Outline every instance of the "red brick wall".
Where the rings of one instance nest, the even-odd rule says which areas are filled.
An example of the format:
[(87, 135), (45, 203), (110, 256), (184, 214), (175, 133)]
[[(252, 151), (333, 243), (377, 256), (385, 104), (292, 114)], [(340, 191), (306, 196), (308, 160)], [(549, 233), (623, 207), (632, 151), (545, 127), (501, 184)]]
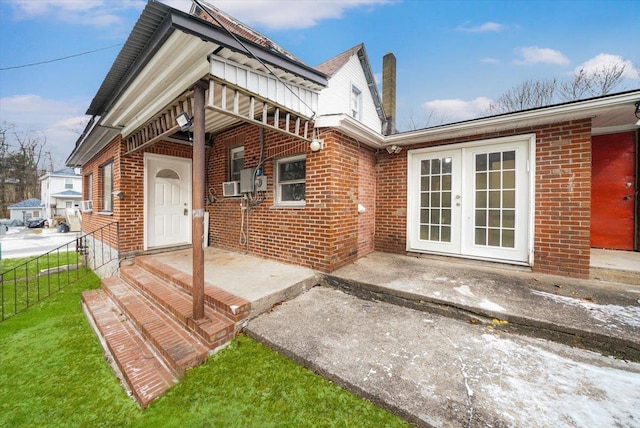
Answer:
[[(120, 253), (142, 251), (144, 246), (143, 200), (144, 196), (144, 152), (171, 156), (191, 158), (191, 146), (163, 142), (156, 144), (143, 151), (124, 156), (125, 147), (121, 140), (120, 136), (117, 136), (87, 164), (83, 166), (82, 173), (85, 178), (89, 173), (93, 173), (93, 212), (82, 214), (82, 228), (84, 233), (91, 232), (106, 224), (118, 221), (120, 234)], [(103, 187), (101, 166), (109, 160), (113, 160), (114, 169), (113, 174), (113, 190), (122, 191), (124, 195), (123, 199), (113, 198), (113, 210), (111, 214), (104, 213), (102, 203), (102, 191)], [(85, 188), (83, 198), (87, 197)]]
[(358, 214), (358, 258), (375, 251), (375, 241), (376, 197), (377, 192), (376, 173), (376, 159), (375, 152), (361, 146), (359, 154), (359, 172), (358, 195), (358, 202), (365, 208), (365, 212)]
[[(251, 209), (249, 215), (248, 251), (259, 256), (310, 267), (322, 271), (331, 271), (356, 259), (358, 252), (358, 179), (359, 149), (357, 143), (335, 132), (321, 132), (320, 136), (324, 141), (324, 149), (315, 153), (309, 150), (308, 143), (267, 130), (264, 134), (265, 146), (265, 160), (262, 171), (269, 178), (265, 202)], [(249, 126), (241, 126), (216, 137), (212, 151), (207, 162), (207, 177), (209, 192), (216, 195), (217, 200), (206, 207), (210, 214), (210, 225), (209, 230), (210, 244), (235, 251), (247, 251), (247, 245), (240, 243), (241, 234), (240, 230), (241, 220), (240, 198), (223, 198), (221, 183), (229, 180), (228, 150), (243, 143), (245, 151), (245, 168), (256, 167), (260, 159), (260, 129)], [(300, 154), (306, 154), (306, 202), (304, 208), (290, 208), (274, 207), (274, 160)]]
[(406, 252), (407, 205), (407, 150), (402, 150), (399, 154), (389, 155), (385, 150), (381, 150), (378, 155), (376, 170), (377, 174), (376, 217), (375, 249), (379, 251), (398, 253)]
[[(265, 162), (262, 168), (269, 180), (265, 202), (250, 210), (248, 251), (256, 255), (329, 272), (349, 263), (373, 250), (402, 253), (406, 250), (407, 149), (456, 143), (536, 132), (536, 189), (534, 250), (536, 271), (587, 278), (589, 269), (590, 176), (590, 119), (441, 141), (407, 147), (400, 154), (374, 153), (357, 142), (333, 130), (321, 130), (320, 135), (325, 145), (322, 151), (311, 153), (306, 142), (265, 130)], [(113, 221), (120, 221), (120, 252), (142, 251), (143, 247), (143, 152), (125, 156), (121, 139), (117, 137), (83, 168), (83, 175), (93, 172), (94, 213), (83, 215), (83, 231), (88, 232)], [(256, 167), (260, 158), (260, 128), (244, 125), (217, 136), (212, 147), (207, 147), (207, 193), (217, 197), (216, 202), (207, 202), (206, 209), (210, 214), (209, 245), (244, 252), (248, 247), (240, 242), (241, 211), (239, 198), (223, 198), (221, 183), (229, 180), (228, 149), (243, 144), (245, 148), (245, 167)], [(306, 203), (304, 208), (278, 208), (273, 206), (274, 160), (303, 153), (307, 156)], [(110, 159), (114, 159), (114, 190), (123, 190), (123, 200), (114, 199), (113, 215), (101, 215), (101, 165)], [(163, 142), (151, 146), (145, 152), (191, 158), (190, 146)], [(366, 212), (359, 215), (357, 210), (358, 201), (365, 206)]]
[(535, 256), (534, 270), (547, 273), (586, 278), (589, 274), (590, 250), (591, 175), (591, 119), (550, 125), (536, 129), (536, 167), (535, 240), (534, 244)]
[(451, 144), (507, 136), (531, 133), (536, 133), (536, 163), (534, 261), (534, 271), (585, 278), (589, 275), (590, 241), (590, 225), (591, 147), (591, 119), (574, 121), (519, 129), (508, 132), (481, 134), (463, 138), (445, 140), (406, 147), (400, 154), (389, 155), (382, 150), (378, 156), (378, 181), (375, 245), (376, 250), (398, 253), (406, 252), (406, 212), (407, 150), (424, 147)]

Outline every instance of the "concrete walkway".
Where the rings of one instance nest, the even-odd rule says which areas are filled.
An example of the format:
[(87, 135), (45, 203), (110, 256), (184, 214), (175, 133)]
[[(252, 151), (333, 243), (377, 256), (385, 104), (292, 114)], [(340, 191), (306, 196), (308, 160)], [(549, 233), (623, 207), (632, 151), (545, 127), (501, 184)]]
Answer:
[[(449, 262), (444, 258), (414, 257), (375, 253), (322, 278), (332, 287), (318, 287), (252, 320), (247, 329), (249, 334), (338, 383), (417, 424), (427, 426), (638, 426), (640, 418), (640, 370), (640, 358), (640, 286), (578, 280), (533, 274), (517, 268), (456, 260)], [(619, 359), (605, 356), (601, 353), (623, 357)]]

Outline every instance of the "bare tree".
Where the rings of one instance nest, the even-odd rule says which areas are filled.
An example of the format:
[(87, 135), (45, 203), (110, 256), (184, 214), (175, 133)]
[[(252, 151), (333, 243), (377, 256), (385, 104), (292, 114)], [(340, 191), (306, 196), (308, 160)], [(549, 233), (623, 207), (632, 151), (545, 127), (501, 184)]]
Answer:
[(560, 97), (565, 101), (572, 101), (592, 97), (602, 96), (612, 92), (615, 88), (619, 86), (623, 79), (626, 66), (622, 63), (613, 63), (603, 65), (590, 72), (582, 68), (574, 74), (572, 78), (560, 84), (559, 91)]
[[(42, 157), (46, 143), (46, 138), (34, 137), (30, 131), (22, 134), (15, 131), (13, 125), (3, 123), (0, 129), (0, 216), (6, 217), (8, 212), (7, 206), (28, 198), (39, 197), (40, 192), (39, 185), (39, 178), (44, 171), (41, 167)], [(12, 135), (13, 145), (8, 140)]]
[(625, 64), (621, 63), (616, 63), (614, 64), (604, 65), (594, 70), (590, 75), (591, 85), (591, 91), (594, 96), (599, 96), (608, 94), (622, 82), (625, 69)]
[(571, 101), (589, 97), (591, 89), (591, 82), (584, 69), (580, 69), (577, 73), (574, 74), (572, 78), (561, 83), (559, 87), (559, 96), (565, 101)]
[(427, 128), (432, 126), (436, 126), (451, 122), (450, 121), (451, 117), (447, 117), (447, 115), (443, 114), (436, 116), (436, 110), (430, 110), (425, 113), (422, 119), (416, 119), (412, 110), (408, 117), (404, 122), (404, 128), (408, 130), (415, 130)]
[(489, 110), (490, 114), (497, 114), (518, 111), (545, 106), (551, 104), (554, 98), (557, 86), (557, 80), (554, 78), (546, 80), (528, 80), (510, 89), (499, 97), (496, 102), (490, 105)]

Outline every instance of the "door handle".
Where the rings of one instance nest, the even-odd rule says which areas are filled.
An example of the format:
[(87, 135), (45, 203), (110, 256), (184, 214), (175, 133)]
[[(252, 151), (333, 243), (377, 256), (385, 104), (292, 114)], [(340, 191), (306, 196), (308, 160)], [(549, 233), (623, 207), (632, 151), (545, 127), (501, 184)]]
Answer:
[(623, 198), (623, 200), (626, 200), (624, 201), (632, 199), (632, 196), (630, 195), (625, 195)]
[(188, 216), (188, 210), (189, 209), (185, 208), (183, 214), (184, 212), (184, 216)]

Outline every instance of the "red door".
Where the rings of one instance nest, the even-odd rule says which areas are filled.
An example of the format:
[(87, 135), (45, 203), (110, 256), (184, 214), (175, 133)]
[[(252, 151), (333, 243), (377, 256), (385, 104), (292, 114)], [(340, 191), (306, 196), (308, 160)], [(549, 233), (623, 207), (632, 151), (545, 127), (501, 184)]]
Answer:
[(636, 191), (636, 180), (635, 173), (637, 158), (636, 151), (635, 132), (597, 136), (592, 136), (592, 184), (591, 207), (591, 247), (624, 250), (634, 250), (634, 218)]

